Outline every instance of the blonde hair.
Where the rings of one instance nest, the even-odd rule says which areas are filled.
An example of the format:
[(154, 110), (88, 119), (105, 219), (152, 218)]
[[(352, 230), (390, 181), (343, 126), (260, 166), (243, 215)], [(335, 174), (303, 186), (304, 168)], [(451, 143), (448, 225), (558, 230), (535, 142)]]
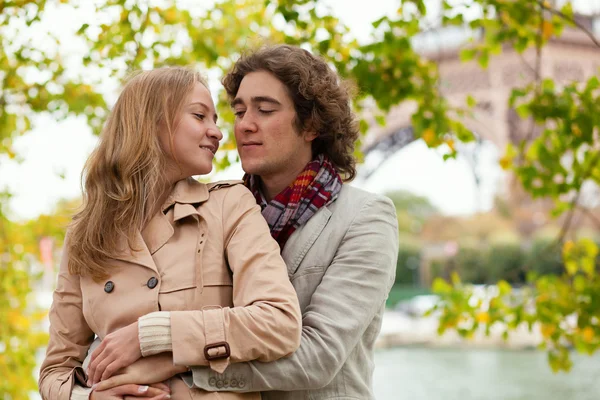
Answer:
[(160, 145), (159, 132), (165, 128), (172, 139), (175, 125), (184, 102), (197, 82), (207, 86), (205, 80), (196, 72), (190, 69), (178, 67), (165, 67), (149, 71), (139, 72), (126, 83), (108, 118), (97, 147), (87, 160), (82, 174), (83, 200), (82, 210), (74, 216), (69, 233), (69, 270), (71, 274), (88, 275), (97, 280), (107, 278), (110, 267), (106, 261), (124, 250), (121, 245), (125, 239), (130, 251), (134, 250), (135, 238), (151, 217), (150, 213), (157, 209), (159, 199), (168, 186), (165, 176), (167, 157)]

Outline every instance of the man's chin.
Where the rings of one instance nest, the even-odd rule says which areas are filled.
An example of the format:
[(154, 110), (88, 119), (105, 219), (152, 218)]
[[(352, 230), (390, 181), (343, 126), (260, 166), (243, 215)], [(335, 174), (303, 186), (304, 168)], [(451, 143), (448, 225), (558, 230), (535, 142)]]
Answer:
[(242, 162), (242, 168), (246, 174), (253, 175), (259, 175), (259, 176), (264, 174), (264, 170), (263, 166), (258, 163), (250, 162), (245, 162), (247, 163)]

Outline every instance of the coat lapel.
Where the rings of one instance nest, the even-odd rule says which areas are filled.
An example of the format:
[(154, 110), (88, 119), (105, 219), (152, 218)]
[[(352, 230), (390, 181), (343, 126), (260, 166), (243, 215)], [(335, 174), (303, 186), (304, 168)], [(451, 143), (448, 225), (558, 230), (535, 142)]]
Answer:
[(162, 211), (153, 217), (142, 231), (142, 237), (150, 253), (153, 254), (158, 250), (171, 238), (174, 233), (173, 225), (169, 221), (167, 216)]
[(126, 239), (122, 239), (121, 250), (115, 259), (144, 266), (158, 273), (158, 271), (148, 247), (145, 242), (141, 233), (140, 234), (139, 230), (133, 244), (133, 250), (130, 250)]
[(310, 218), (305, 225), (297, 229), (288, 240), (282, 252), (282, 256), (288, 268), (288, 273), (290, 277), (295, 274), (300, 264), (309, 250), (321, 234), (332, 214), (328, 207), (323, 207), (317, 211), (317, 213)]
[(136, 237), (134, 245), (134, 251), (129, 251), (129, 247), (124, 239), (122, 249), (117, 259), (145, 266), (158, 273), (157, 268), (152, 256), (156, 252), (167, 243), (174, 234), (174, 230), (173, 225), (170, 221), (170, 216), (166, 215), (170, 208), (173, 207), (172, 217), (174, 222), (191, 215), (199, 215), (195, 206), (207, 200), (209, 196), (209, 191), (206, 185), (192, 179), (188, 178), (177, 183), (168, 199), (161, 208), (161, 212), (156, 214)]

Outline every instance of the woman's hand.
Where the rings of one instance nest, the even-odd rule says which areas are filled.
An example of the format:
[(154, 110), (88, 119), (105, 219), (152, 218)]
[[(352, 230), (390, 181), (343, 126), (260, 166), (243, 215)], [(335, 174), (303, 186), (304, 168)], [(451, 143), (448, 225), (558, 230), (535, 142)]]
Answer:
[(102, 391), (97, 390), (93, 390), (90, 395), (90, 400), (122, 400), (126, 398), (145, 398), (151, 400), (159, 400), (170, 399), (170, 389), (165, 383), (159, 383), (149, 386), (145, 386), (133, 384), (122, 385)]
[(103, 380), (94, 386), (95, 390), (105, 390), (122, 385), (130, 384), (134, 383), (139, 384), (151, 384), (157, 382), (162, 382), (176, 375), (187, 371), (186, 367), (173, 365), (172, 353), (163, 353), (153, 356), (142, 358), (119, 372), (119, 375), (116, 375), (106, 380)]
[(132, 364), (142, 356), (141, 353), (138, 332), (138, 324), (137, 321), (127, 326), (111, 333), (106, 336), (92, 354), (90, 364), (87, 371), (88, 380), (87, 385), (91, 386), (110, 377), (119, 370)]

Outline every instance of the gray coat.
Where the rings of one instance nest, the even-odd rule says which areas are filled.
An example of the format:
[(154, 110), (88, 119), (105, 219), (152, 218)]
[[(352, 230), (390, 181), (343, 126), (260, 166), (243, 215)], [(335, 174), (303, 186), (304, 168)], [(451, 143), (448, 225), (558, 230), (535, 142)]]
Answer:
[(302, 399), (373, 399), (372, 378), (374, 368), (373, 355), (374, 344), (380, 330), (385, 301), (394, 281), (398, 250), (398, 231), (396, 214), (391, 200), (344, 184), (337, 201), (321, 209), (291, 236), (284, 248), (282, 255), (287, 264), (289, 277), (298, 295), (303, 318), (302, 338), (299, 349), (292, 356), (269, 363), (249, 362), (230, 365), (222, 375), (207, 368), (192, 368), (193, 374), (183, 379), (189, 384), (210, 391), (263, 391), (263, 399), (295, 400)]

